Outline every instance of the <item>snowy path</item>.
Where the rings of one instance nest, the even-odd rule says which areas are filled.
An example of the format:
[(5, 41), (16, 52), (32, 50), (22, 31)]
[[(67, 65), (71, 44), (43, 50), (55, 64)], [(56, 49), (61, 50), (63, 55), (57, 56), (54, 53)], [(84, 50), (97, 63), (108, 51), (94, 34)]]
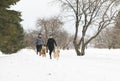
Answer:
[(12, 55), (1, 55), (0, 53), (0, 81), (120, 81), (120, 76), (119, 78), (120, 72), (120, 51), (119, 49), (115, 50), (97, 49), (90, 49), (86, 50), (86, 55), (82, 57), (78, 57), (73, 50), (61, 50), (61, 55), (59, 60), (54, 60), (56, 59), (50, 60), (48, 56), (48, 54), (46, 58), (39, 57), (39, 56), (35, 54), (35, 51), (27, 49), (23, 49), (25, 50), (22, 50), (16, 54)]

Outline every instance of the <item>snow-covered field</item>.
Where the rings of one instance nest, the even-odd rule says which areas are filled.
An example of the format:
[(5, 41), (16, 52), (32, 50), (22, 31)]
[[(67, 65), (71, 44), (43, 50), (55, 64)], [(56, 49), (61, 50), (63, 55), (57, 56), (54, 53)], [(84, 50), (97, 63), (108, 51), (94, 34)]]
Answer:
[(30, 49), (24, 49), (15, 54), (9, 55), (5, 55), (0, 52), (0, 81), (120, 81), (120, 49), (110, 49), (112, 50), (104, 49), (87, 49), (86, 51), (86, 55), (81, 57), (76, 55), (74, 50), (61, 50), (60, 53), (60, 57), (58, 60), (54, 59), (49, 59), (48, 53), (46, 58), (41, 57), (37, 55), (35, 51)]

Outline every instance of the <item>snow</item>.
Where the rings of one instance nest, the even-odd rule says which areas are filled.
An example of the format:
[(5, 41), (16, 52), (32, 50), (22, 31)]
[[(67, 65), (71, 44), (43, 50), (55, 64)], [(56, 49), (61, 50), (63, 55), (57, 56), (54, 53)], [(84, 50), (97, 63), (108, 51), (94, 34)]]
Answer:
[(84, 56), (77, 56), (74, 50), (60, 50), (60, 57), (58, 60), (54, 59), (49, 59), (49, 56), (47, 52), (47, 56), (45, 58), (38, 56), (34, 50), (30, 49), (23, 49), (18, 52), (14, 54), (10, 55), (5, 55), (0, 52), (0, 81), (120, 81), (120, 49), (110, 49), (112, 50), (106, 49), (86, 49), (86, 55)]

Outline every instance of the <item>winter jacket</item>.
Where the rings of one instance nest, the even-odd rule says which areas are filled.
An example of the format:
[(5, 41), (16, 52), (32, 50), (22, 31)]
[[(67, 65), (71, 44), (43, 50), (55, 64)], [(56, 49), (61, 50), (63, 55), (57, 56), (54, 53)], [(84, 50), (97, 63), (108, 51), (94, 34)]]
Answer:
[(36, 45), (43, 45), (44, 43), (42, 38), (40, 37), (39, 36), (36, 40)]
[(54, 49), (54, 45), (58, 46), (57, 45), (56, 42), (53, 38), (49, 38), (47, 42), (47, 46), (49, 50), (53, 50)]

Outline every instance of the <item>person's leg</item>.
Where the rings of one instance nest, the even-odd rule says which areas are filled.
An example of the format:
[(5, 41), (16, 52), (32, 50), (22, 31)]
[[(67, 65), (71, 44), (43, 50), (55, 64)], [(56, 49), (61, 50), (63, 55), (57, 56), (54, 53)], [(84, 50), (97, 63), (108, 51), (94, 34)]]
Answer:
[(50, 59), (52, 59), (52, 55), (53, 49), (50, 49), (49, 51)]
[(37, 56), (38, 54), (41, 50), (42, 49), (42, 45), (37, 45)]
[(40, 57), (42, 55), (40, 54), (42, 49), (42, 45), (39, 45), (39, 53)]
[(42, 47), (42, 45), (39, 45), (39, 53), (41, 51)]
[(39, 51), (39, 46), (37, 45), (36, 44), (37, 56)]
[(52, 54), (52, 50), (49, 50), (50, 59), (52, 59), (51, 54)]

